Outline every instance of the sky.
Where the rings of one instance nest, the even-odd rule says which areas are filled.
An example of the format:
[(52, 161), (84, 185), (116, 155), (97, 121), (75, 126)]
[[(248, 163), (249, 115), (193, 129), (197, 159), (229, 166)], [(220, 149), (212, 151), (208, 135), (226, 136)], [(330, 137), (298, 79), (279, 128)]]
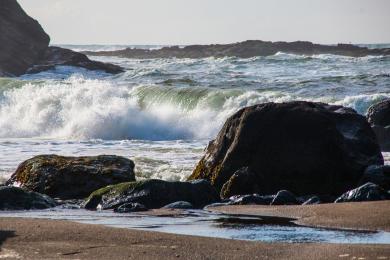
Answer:
[(330, 44), (335, 43), (390, 43), (390, 0), (109, 0), (18, 0), (28, 14), (38, 20), (51, 38), (54, 44), (161, 44), (165, 45), (186, 44), (232, 43), (252, 39), (275, 41), (285, 41), (306, 40), (318, 43)]

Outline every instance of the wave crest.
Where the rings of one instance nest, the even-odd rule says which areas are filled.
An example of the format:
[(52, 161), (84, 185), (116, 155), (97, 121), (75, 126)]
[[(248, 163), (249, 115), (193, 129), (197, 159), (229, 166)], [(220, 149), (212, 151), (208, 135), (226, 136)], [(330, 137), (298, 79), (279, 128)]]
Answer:
[[(227, 117), (243, 107), (266, 102), (281, 102), (305, 99), (290, 94), (277, 91), (262, 91), (239, 89), (220, 89), (199, 87), (145, 86), (137, 86), (117, 85), (108, 80), (86, 79), (79, 76), (75, 76), (63, 81), (52, 81), (28, 83), (20, 87), (5, 90), (0, 97), (0, 138), (40, 137), (78, 139), (109, 139), (113, 140), (130, 139), (158, 140), (197, 139), (209, 139), (215, 136)], [(322, 98), (314, 101), (320, 101), (345, 105), (356, 109), (364, 114), (369, 105), (390, 96), (386, 94), (349, 96), (341, 100), (333, 100), (329, 98)]]

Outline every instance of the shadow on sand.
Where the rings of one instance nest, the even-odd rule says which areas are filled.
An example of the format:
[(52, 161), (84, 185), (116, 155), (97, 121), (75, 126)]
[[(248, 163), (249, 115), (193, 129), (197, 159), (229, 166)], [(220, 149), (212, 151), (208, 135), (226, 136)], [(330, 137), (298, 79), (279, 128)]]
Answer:
[(0, 250), (1, 252), (2, 245), (8, 238), (16, 236), (15, 235), (15, 231), (12, 231), (0, 230)]

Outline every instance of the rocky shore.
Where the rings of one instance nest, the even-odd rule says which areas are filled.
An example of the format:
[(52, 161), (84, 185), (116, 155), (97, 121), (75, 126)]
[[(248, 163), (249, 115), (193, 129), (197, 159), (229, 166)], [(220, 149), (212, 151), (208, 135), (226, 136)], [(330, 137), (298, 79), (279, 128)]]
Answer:
[[(158, 180), (137, 180), (134, 171), (135, 163), (129, 159), (113, 155), (77, 157), (64, 157), (56, 155), (39, 155), (21, 163), (12, 176), (0, 190), (0, 210), (20, 209), (47, 208), (63, 204), (70, 204), (92, 210), (100, 209), (121, 212), (133, 212), (151, 209), (166, 208), (200, 209), (205, 207), (233, 205), (300, 205), (390, 200), (390, 167), (385, 165), (377, 138), (367, 118), (356, 113), (353, 109), (319, 103), (298, 101), (285, 103), (266, 103), (242, 109), (227, 119), (216, 139), (210, 142), (205, 153), (186, 182), (177, 182)], [(381, 103), (382, 110), (375, 105), (369, 109), (377, 112), (369, 114), (369, 121), (378, 121), (376, 114), (386, 117), (386, 107)]]
[(230, 57), (249, 58), (259, 56), (267, 56), (274, 55), (279, 52), (302, 55), (330, 54), (354, 57), (361, 57), (369, 55), (390, 55), (390, 49), (370, 49), (349, 44), (327, 45), (315, 44), (311, 42), (302, 41), (290, 42), (273, 42), (257, 40), (250, 40), (242, 42), (229, 44), (195, 45), (191, 45), (182, 47), (177, 46), (167, 47), (154, 50), (149, 50), (133, 48), (127, 48), (122, 50), (110, 51), (97, 51), (99, 52), (87, 51), (84, 54), (96, 56), (115, 56), (127, 58), (140, 59), (167, 58), (194, 58), (221, 57)]
[(114, 65), (90, 60), (86, 55), (69, 50), (61, 48), (49, 46), (50, 38), (48, 34), (44, 31), (39, 22), (28, 16), (16, 0), (2, 0), (0, 8), (0, 40), (1, 44), (0, 53), (0, 77), (10, 77), (19, 76), (28, 73), (36, 73), (55, 68), (55, 66), (72, 66), (84, 68), (90, 70), (100, 70), (105, 72), (116, 74), (124, 71), (121, 67)]
[[(390, 231), (389, 213), (390, 193), (390, 166), (384, 164), (382, 151), (390, 151), (390, 100), (385, 100), (369, 108), (367, 117), (350, 108), (322, 103), (301, 101), (259, 104), (241, 109), (229, 117), (214, 140), (210, 141), (202, 157), (186, 181), (168, 181), (136, 178), (135, 163), (127, 158), (115, 155), (68, 157), (52, 154), (39, 155), (22, 162), (4, 185), (0, 185), (0, 211), (44, 209), (60, 206), (70, 210), (83, 208), (92, 211), (100, 210), (121, 213), (187, 209), (201, 209), (232, 214), (248, 214), (293, 219), (299, 224), (332, 228), (345, 228)], [(373, 257), (386, 260), (390, 253), (389, 246), (372, 245), (288, 244), (260, 243), (182, 236), (107, 228), (66, 222), (3, 218), (0, 222), (0, 259), (9, 256), (16, 258), (65, 258), (72, 256), (87, 258), (198, 258), (203, 259), (234, 258), (238, 259), (261, 258), (316, 259)], [(50, 39), (38, 22), (27, 15), (15, 0), (2, 0), (0, 11), (0, 41), (4, 44), (0, 51), (0, 77), (9, 77), (51, 70), (58, 66), (73, 66), (110, 73), (121, 73), (123, 69), (115, 65), (92, 61), (85, 55), (112, 56), (141, 59), (152, 58), (196, 58), (233, 56), (244, 58), (273, 55), (279, 52), (308, 55), (331, 54), (359, 57), (369, 55), (390, 55), (390, 49), (371, 49), (345, 44), (329, 46), (303, 42), (274, 42), (252, 41), (223, 45), (197, 45), (182, 47), (167, 47), (157, 50), (128, 49), (116, 51), (79, 53), (63, 48), (49, 46)]]

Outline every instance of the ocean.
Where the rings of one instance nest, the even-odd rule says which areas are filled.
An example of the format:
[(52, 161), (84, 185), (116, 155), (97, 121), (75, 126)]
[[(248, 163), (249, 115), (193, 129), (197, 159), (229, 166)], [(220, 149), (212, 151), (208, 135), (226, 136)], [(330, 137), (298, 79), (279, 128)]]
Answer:
[[(116, 64), (126, 68), (124, 73), (113, 75), (64, 66), (51, 71), (14, 78), (0, 78), (0, 181), (5, 181), (22, 161), (38, 154), (81, 155), (113, 154), (125, 156), (135, 161), (137, 178), (155, 178), (167, 180), (185, 180), (201, 157), (208, 142), (214, 138), (227, 118), (243, 107), (266, 102), (283, 102), (295, 100), (315, 101), (341, 105), (353, 108), (363, 116), (370, 105), (390, 97), (390, 57), (374, 56), (355, 58), (331, 55), (306, 56), (278, 53), (272, 56), (243, 59), (230, 57), (222, 58), (187, 59), (158, 59), (142, 60), (111, 57), (89, 57), (93, 59)], [(77, 51), (90, 50), (112, 50), (135, 46), (113, 45), (106, 46), (98, 45), (60, 45)], [(384, 153), (386, 163), (390, 163), (390, 153)], [(369, 45), (369, 47), (389, 47), (389, 45)], [(158, 48), (162, 46), (137, 46), (143, 48)]]

